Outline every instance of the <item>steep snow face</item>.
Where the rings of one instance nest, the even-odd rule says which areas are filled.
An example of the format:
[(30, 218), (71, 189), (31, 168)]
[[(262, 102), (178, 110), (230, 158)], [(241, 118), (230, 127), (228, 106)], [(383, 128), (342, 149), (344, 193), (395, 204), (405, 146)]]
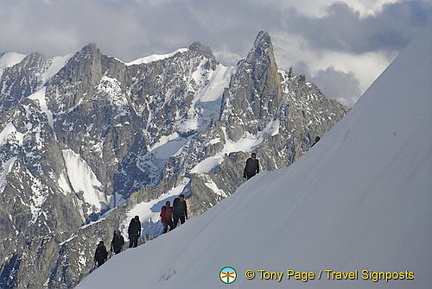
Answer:
[(187, 113), (187, 119), (179, 125), (180, 131), (187, 132), (207, 129), (211, 122), (211, 118), (219, 114), (220, 106), (224, 89), (228, 87), (230, 79), (235, 70), (235, 67), (226, 67), (220, 64), (216, 65), (215, 71), (206, 69), (207, 60), (203, 59), (197, 69), (193, 72), (189, 81), (190, 85), (190, 89), (197, 92)]
[[(219, 280), (220, 269), (228, 265), (236, 268), (238, 277), (232, 288), (347, 288), (428, 288), (432, 281), (430, 271), (432, 267), (431, 227), (432, 185), (432, 136), (429, 132), (432, 121), (432, 84), (430, 80), (432, 72), (432, 26), (411, 43), (366, 92), (348, 115), (340, 122), (312, 149), (289, 168), (269, 173), (261, 173), (240, 187), (235, 194), (225, 199), (201, 216), (188, 221), (183, 226), (138, 248), (129, 250), (115, 257), (93, 273), (75, 288), (117, 288), (126, 282), (129, 286), (152, 288), (214, 288), (226, 285)], [(344, 272), (359, 270), (358, 280), (340, 280), (324, 271), (319, 280), (320, 269)], [(371, 272), (403, 272), (404, 280), (372, 280)], [(286, 271), (290, 270), (314, 272), (314, 279), (307, 282), (287, 278)], [(283, 273), (283, 280), (262, 280), (258, 270), (264, 270)], [(249, 268), (257, 274), (254, 280), (247, 280), (243, 275)], [(144, 260), (149, 266), (142, 266)]]
[[(94, 207), (87, 210), (87, 214), (98, 212), (103, 209), (107, 209), (109, 201), (103, 192), (102, 185), (88, 164), (77, 154), (69, 149), (62, 151), (64, 157), (67, 174), (68, 179), (75, 193), (83, 193), (83, 198), (85, 202)], [(69, 190), (69, 186), (65, 186), (61, 188), (67, 193)]]
[(41, 76), (42, 85), (46, 84), (47, 80), (48, 81), (55, 75), (65, 66), (67, 62), (73, 55), (74, 54), (67, 54), (69, 55), (61, 56), (57, 56), (52, 58), (51, 64), (48, 68)]
[[(214, 71), (207, 72), (202, 63), (193, 73), (189, 82), (193, 82), (196, 88), (193, 88), (191, 84), (191, 90), (197, 89), (197, 92), (193, 100), (187, 113), (187, 118), (181, 120), (175, 125), (179, 132), (201, 131), (207, 129), (211, 122), (212, 117), (218, 115), (223, 92), (225, 88), (229, 86), (229, 81), (236, 67), (226, 67), (220, 64), (217, 65)], [(148, 149), (155, 154), (158, 159), (167, 159), (172, 156), (177, 154), (182, 147), (186, 143), (186, 139), (181, 137), (177, 131), (167, 136), (161, 136), (158, 142)]]

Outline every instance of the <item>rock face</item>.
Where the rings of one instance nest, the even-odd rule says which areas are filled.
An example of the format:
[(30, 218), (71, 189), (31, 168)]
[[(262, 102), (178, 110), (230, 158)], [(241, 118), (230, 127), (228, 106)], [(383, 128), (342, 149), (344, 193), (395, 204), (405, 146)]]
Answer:
[[(29, 55), (20, 62), (0, 70), (0, 239), (0, 288), (72, 288), (92, 270), (95, 245), (102, 239), (109, 245), (114, 228), (120, 228), (124, 232), (130, 216), (139, 204), (163, 201), (168, 191), (170, 197), (182, 192), (187, 196), (190, 217), (198, 215), (232, 193), (243, 181), (243, 164), (251, 151), (257, 152), (262, 170), (272, 170), (288, 166), (310, 148), (315, 136), (324, 134), (347, 112), (347, 108), (325, 97), (316, 86), (290, 71), (277, 70), (270, 35), (260, 31), (249, 54), (235, 67), (225, 67), (217, 62), (210, 48), (198, 42), (169, 55), (146, 58), (128, 64), (102, 54), (94, 44), (90, 44), (74, 55), (51, 58), (35, 53)], [(156, 218), (143, 219), (143, 236), (157, 236), (161, 232)]]
[(221, 122), (226, 123), (228, 128), (227, 135), (231, 140), (236, 141), (243, 137), (246, 132), (254, 134), (264, 130), (268, 124), (274, 120), (282, 100), (281, 76), (278, 72), (269, 35), (261, 31), (258, 35), (253, 47), (246, 59), (239, 63), (237, 73), (232, 77), (230, 88), (224, 92), (223, 99), (223, 104), (221, 118)]

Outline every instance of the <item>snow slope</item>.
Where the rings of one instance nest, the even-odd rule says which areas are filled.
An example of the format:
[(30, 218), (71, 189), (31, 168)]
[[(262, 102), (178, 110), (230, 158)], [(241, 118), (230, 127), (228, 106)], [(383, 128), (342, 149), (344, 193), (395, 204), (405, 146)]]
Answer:
[[(429, 288), (432, 281), (432, 210), (432, 135), (429, 130), (432, 123), (432, 27), (429, 27), (405, 49), (368, 90), (345, 118), (340, 122), (312, 149), (289, 168), (273, 172), (263, 172), (241, 186), (236, 192), (199, 217), (189, 220), (181, 227), (135, 249), (130, 249), (114, 257), (81, 282), (76, 288), (120, 288), (125, 285), (136, 288), (179, 288), (183, 289), (224, 288)], [(228, 265), (234, 267), (239, 275), (232, 285), (224, 285), (219, 278), (220, 269)], [(415, 280), (371, 280), (372, 272), (403, 272), (397, 276)], [(306, 282), (293, 279), (287, 280), (287, 270), (313, 272), (315, 278)], [(322, 271), (321, 279), (317, 280), (320, 270), (338, 271), (358, 273), (357, 280), (334, 280), (344, 275)], [(282, 280), (262, 280), (258, 270), (282, 272)], [(257, 274), (254, 280), (247, 280), (243, 275), (250, 268)]]

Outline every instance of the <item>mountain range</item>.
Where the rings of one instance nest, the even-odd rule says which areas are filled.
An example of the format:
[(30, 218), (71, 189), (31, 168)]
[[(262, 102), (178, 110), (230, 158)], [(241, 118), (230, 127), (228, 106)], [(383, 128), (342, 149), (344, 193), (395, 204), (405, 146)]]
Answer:
[(257, 152), (262, 171), (271, 171), (289, 166), (310, 148), (315, 136), (323, 136), (349, 109), (323, 95), (317, 86), (291, 71), (283, 71), (277, 68), (270, 37), (266, 32), (260, 32), (247, 56), (234, 67), (226, 67), (216, 60), (210, 48), (199, 42), (165, 55), (153, 55), (128, 63), (102, 54), (95, 44), (89, 44), (76, 53), (60, 57), (48, 57), (38, 53), (27, 55), (4, 53), (0, 57), (0, 228), (2, 232), (0, 247), (0, 288), (72, 288), (93, 269), (93, 254), (99, 239), (109, 243), (116, 228), (126, 236), (128, 222), (133, 215), (140, 215), (143, 227), (141, 242), (161, 234), (159, 215), (161, 205), (182, 193), (187, 197), (190, 217), (198, 216), (232, 194), (244, 181), (242, 172), (245, 161), (251, 151)]

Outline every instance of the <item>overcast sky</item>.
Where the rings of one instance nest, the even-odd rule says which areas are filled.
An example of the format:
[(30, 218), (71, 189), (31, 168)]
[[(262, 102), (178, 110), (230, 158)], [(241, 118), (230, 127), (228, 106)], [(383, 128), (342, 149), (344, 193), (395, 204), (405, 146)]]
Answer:
[(90, 42), (95, 43), (103, 53), (127, 61), (154, 54), (163, 54), (188, 46), (196, 40), (210, 46), (218, 60), (225, 65), (235, 65), (240, 59), (245, 58), (260, 30), (268, 31), (272, 39), (278, 67), (285, 70), (293, 66), (295, 74), (305, 74), (307, 78), (319, 86), (328, 97), (335, 98), (347, 105), (352, 105), (415, 35), (424, 27), (432, 23), (432, 0), (349, 0), (338, 1), (316, 0), (29, 0), (0, 0), (0, 52), (17, 52), (26, 54), (37, 51), (49, 56), (61, 56), (77, 51)]

